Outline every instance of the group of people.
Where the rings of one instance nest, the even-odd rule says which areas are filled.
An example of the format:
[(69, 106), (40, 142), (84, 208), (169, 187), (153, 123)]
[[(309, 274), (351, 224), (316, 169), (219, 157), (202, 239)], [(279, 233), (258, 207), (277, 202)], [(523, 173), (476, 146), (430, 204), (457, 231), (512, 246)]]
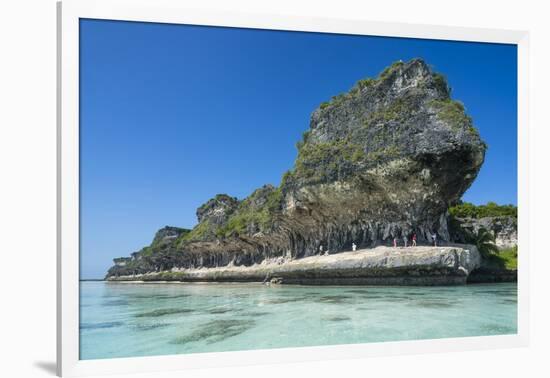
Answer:
[[(329, 255), (329, 253), (328, 249), (326, 250), (323, 249), (323, 245), (321, 244), (319, 247), (319, 255)], [(352, 246), (352, 251), (356, 251), (357, 247), (357, 246), (353, 241)]]
[[(417, 237), (416, 233), (413, 233), (410, 238), (411, 243), (410, 246), (412, 247), (416, 247), (417, 245)], [(409, 237), (405, 234), (402, 239), (403, 241), (403, 246), (408, 248), (409, 244)], [(319, 245), (319, 254), (322, 255), (328, 255), (329, 253), (328, 249), (326, 250), (323, 249), (323, 245)], [(437, 234), (435, 233), (430, 234), (432, 240), (433, 246), (437, 247)], [(398, 247), (398, 238), (394, 236), (393, 241), (393, 247), (396, 248)], [(354, 241), (352, 244), (352, 251), (356, 251), (357, 250), (357, 246)]]
[[(411, 237), (412, 245), (410, 246), (415, 247), (417, 246), (417, 237), (416, 233), (413, 233)], [(433, 246), (437, 247), (437, 233), (433, 233), (430, 235), (432, 240)], [(403, 235), (403, 246), (408, 248), (409, 244), (408, 243), (409, 239), (407, 235)], [(398, 247), (398, 238), (394, 236), (393, 241), (393, 247), (396, 248)]]
[[(413, 233), (411, 239), (412, 243), (412, 247), (416, 247), (417, 243), (417, 238), (416, 233)], [(407, 235), (404, 235), (403, 238), (404, 247), (408, 247), (409, 242), (408, 244), (409, 239)], [(393, 242), (393, 247), (396, 248), (398, 247), (398, 238), (396, 237), (394, 237)]]

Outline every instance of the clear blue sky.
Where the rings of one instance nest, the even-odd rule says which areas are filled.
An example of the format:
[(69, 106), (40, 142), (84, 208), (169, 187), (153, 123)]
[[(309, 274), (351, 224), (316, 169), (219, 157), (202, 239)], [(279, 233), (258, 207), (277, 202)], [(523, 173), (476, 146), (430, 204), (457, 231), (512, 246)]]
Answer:
[(265, 183), (278, 184), (284, 171), (292, 167), (296, 154), (295, 143), (309, 126), (309, 115), (320, 103), (352, 87), (358, 79), (374, 76), (394, 61), (421, 57), (448, 78), (454, 98), (462, 101), (489, 147), (484, 165), (477, 179), (463, 199), (478, 204), (494, 201), (503, 204), (517, 203), (517, 89), (516, 84), (517, 54), (515, 45), (450, 42), (425, 40), (322, 34), (89, 20), (82, 20), (80, 28), (81, 246), (81, 278), (103, 277), (113, 257), (126, 256), (149, 243), (157, 229), (169, 225), (192, 228), (196, 222), (195, 209), (217, 193), (226, 193), (241, 198)]

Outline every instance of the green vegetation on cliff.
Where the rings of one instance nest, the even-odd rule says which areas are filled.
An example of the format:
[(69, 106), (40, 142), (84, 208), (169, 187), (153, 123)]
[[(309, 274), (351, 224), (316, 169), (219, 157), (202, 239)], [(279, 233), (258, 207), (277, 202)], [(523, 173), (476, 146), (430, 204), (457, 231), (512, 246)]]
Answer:
[(195, 241), (201, 241), (203, 240), (212, 233), (212, 227), (207, 219), (197, 224), (190, 232), (183, 234), (178, 238), (177, 243), (178, 246), (182, 247), (185, 243)]
[(498, 252), (485, 257), (484, 258), (484, 265), (489, 268), (495, 270), (517, 270), (518, 266), (518, 249), (516, 245), (515, 247), (504, 249)]
[(182, 238), (189, 234), (192, 230), (176, 227), (170, 226), (166, 226), (161, 229), (156, 233), (152, 242), (150, 246), (145, 248), (154, 248), (162, 246), (170, 243), (179, 238)]
[(513, 270), (517, 269), (518, 265), (518, 260), (517, 262), (518, 254), (518, 247), (516, 246), (514, 247), (502, 250), (497, 254), (498, 258), (502, 260), (507, 270), (508, 269)]
[[(402, 61), (398, 61), (387, 67), (379, 74), (378, 78), (367, 78), (359, 80), (347, 93), (342, 93), (338, 95), (332, 97), (330, 101), (322, 102), (319, 106), (320, 109), (323, 110), (332, 106), (338, 106), (345, 102), (345, 100), (350, 98), (361, 94), (361, 92), (367, 88), (372, 87), (376, 84), (389, 78), (390, 75), (395, 72), (406, 63)], [(443, 77), (442, 75), (439, 76)]]
[(229, 196), (230, 195), (224, 194), (216, 194), (215, 197), (203, 204), (197, 209), (197, 213), (202, 213), (206, 211), (217, 203), (224, 202), (229, 203), (234, 202), (238, 202), (237, 198)]
[(295, 168), (292, 175), (313, 179), (319, 181), (334, 179), (338, 177), (339, 170), (343, 170), (351, 164), (358, 163), (366, 159), (366, 155), (361, 146), (351, 141), (351, 137), (334, 141), (315, 143), (308, 143), (305, 141), (299, 145), (298, 154), (295, 164)]
[(479, 131), (473, 126), (472, 118), (466, 114), (464, 105), (459, 101), (448, 99), (442, 100), (433, 100), (429, 103), (437, 112), (438, 118), (447, 123), (457, 130), (464, 128), (471, 134), (477, 136)]
[(381, 123), (404, 121), (417, 111), (417, 104), (415, 104), (415, 98), (412, 96), (408, 97), (399, 98), (387, 107), (382, 108), (372, 113), (365, 119), (364, 123), (367, 128)]
[(475, 205), (469, 202), (465, 202), (449, 208), (449, 212), (453, 217), (462, 218), (473, 218), (496, 217), (510, 217), (517, 218), (517, 207), (513, 205), (499, 205), (494, 202), (489, 202), (485, 205)]
[(238, 208), (235, 212), (227, 221), (224, 225), (216, 230), (216, 236), (222, 238), (242, 235), (249, 233), (263, 232), (268, 230), (272, 227), (278, 213), (280, 213), (282, 205), (282, 194), (281, 189), (270, 186), (265, 186), (257, 190), (250, 196), (241, 202)]
[[(467, 203), (464, 207), (469, 211), (465, 211), (461, 214), (467, 216), (464, 218), (456, 218), (451, 215), (450, 226), (462, 234), (461, 240), (455, 240), (460, 243), (475, 244), (482, 258), (482, 265), (480, 269), (483, 271), (496, 273), (513, 270), (517, 270), (517, 264), (518, 250), (517, 245), (501, 249), (496, 245), (497, 235), (506, 240), (506, 236), (509, 231), (507, 228), (510, 224), (517, 224), (512, 215), (518, 210), (511, 205), (503, 206), (499, 206), (493, 203), (488, 204), (490, 211), (487, 211), (487, 206), (477, 206)], [(469, 220), (464, 223), (461, 221), (465, 219)], [(456, 214), (456, 208), (452, 211)], [(476, 224), (476, 228), (471, 226)], [(476, 219), (475, 216), (481, 216)]]
[(379, 80), (384, 80), (386, 79), (399, 68), (403, 66), (404, 62), (400, 60), (393, 63), (382, 71), (379, 76)]
[(499, 250), (495, 243), (495, 235), (486, 229), (481, 227), (474, 236), (474, 243), (483, 258), (489, 258), (490, 256), (499, 252)]
[[(432, 72), (419, 60), (414, 60), (408, 63), (398, 61), (387, 67), (375, 78), (367, 78), (358, 81), (349, 92), (332, 97), (330, 101), (322, 103), (317, 111), (313, 113), (310, 128), (296, 145), (298, 152), (294, 168), (285, 174), (282, 181), (283, 192), (287, 188), (349, 179), (355, 176), (354, 172), (384, 163), (418, 151), (411, 148), (415, 137), (422, 135), (426, 124), (431, 124), (436, 118), (438, 128), (447, 129), (460, 138), (479, 142), (479, 135), (473, 124), (473, 120), (466, 113), (463, 104), (450, 98), (450, 90), (446, 78), (441, 74)], [(431, 143), (428, 149), (437, 144), (437, 139), (444, 135), (438, 132), (429, 136)], [(485, 150), (485, 144), (480, 141), (479, 148)], [(364, 101), (365, 97), (372, 101), (368, 105)]]
[(447, 80), (445, 76), (439, 73), (434, 73), (433, 78), (434, 76), (434, 81), (438, 87), (443, 88), (448, 92), (450, 93), (451, 91), (451, 89), (448, 84)]

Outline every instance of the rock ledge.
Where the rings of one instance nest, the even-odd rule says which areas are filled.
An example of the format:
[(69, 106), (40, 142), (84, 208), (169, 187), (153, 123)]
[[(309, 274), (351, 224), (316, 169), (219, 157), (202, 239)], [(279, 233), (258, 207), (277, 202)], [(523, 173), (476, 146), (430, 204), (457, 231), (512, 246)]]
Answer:
[(480, 266), (480, 256), (475, 246), (467, 245), (455, 245), (442, 247), (428, 247), (424, 246), (404, 248), (380, 247), (330, 255), (314, 256), (298, 259), (288, 259), (280, 258), (269, 260), (250, 266), (237, 266), (231, 265), (211, 268), (183, 269), (134, 275), (109, 277), (108, 281), (170, 281), (193, 282), (270, 282), (288, 284), (335, 284), (350, 285), (359, 284), (382, 285), (442, 285), (465, 284), (470, 272)]

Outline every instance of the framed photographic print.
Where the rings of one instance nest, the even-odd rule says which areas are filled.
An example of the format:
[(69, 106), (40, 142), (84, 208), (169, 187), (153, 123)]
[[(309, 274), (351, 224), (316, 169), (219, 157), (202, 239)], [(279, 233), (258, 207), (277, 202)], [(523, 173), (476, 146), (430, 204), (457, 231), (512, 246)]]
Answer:
[(139, 372), (310, 360), (356, 358), (380, 355), (520, 346), (528, 341), (527, 32), (377, 23), (355, 20), (322, 19), (184, 9), (177, 1), (80, 1), (58, 3), (58, 374), (65, 376)]

